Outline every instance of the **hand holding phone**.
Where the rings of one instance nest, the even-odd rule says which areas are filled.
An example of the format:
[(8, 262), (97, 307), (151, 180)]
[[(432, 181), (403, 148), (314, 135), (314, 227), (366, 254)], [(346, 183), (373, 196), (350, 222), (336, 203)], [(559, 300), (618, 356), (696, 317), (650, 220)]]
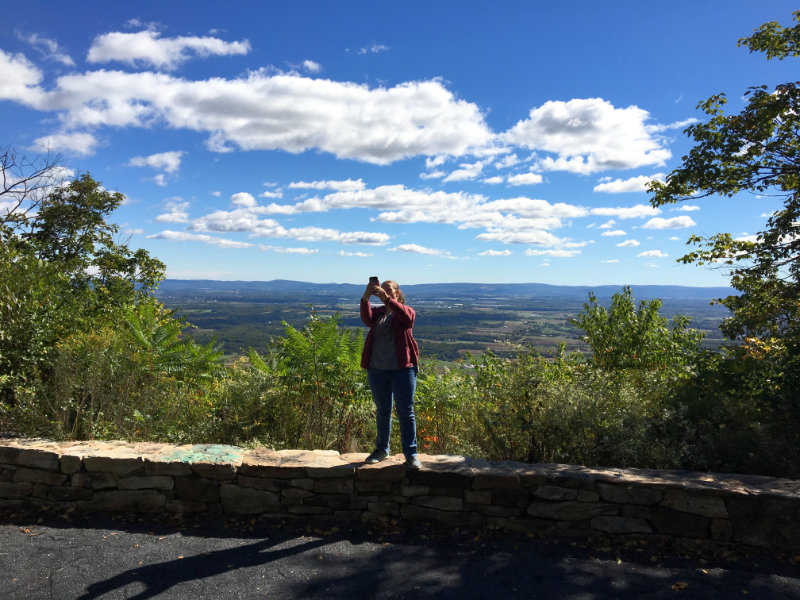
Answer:
[(371, 276), (369, 279), (369, 281), (370, 285), (377, 286), (381, 285), (380, 284), (379, 279), (377, 276)]

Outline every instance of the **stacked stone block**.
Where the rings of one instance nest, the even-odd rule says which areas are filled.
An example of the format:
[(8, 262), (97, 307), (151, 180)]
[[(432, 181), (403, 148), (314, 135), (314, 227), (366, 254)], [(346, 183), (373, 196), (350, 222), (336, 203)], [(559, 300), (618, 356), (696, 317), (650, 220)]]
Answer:
[(667, 471), (596, 469), (565, 465), (492, 462), (452, 456), (422, 456), (422, 470), (408, 471), (399, 455), (376, 465), (363, 465), (364, 455), (321, 451), (250, 449), (213, 445), (181, 446), (116, 442), (55, 442), (43, 440), (0, 440), (0, 508), (47, 506), (65, 511), (149, 513), (264, 516), (279, 519), (323, 519), (353, 523), (389, 522), (394, 524), (428, 522), (460, 530), (496, 529), (552, 536), (619, 536), (800, 549), (800, 482), (765, 477)]

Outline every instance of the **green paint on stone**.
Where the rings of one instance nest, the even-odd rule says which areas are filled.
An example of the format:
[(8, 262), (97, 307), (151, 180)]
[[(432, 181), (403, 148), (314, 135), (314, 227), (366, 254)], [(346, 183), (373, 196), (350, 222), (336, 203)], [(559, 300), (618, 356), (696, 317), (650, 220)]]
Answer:
[(191, 449), (178, 449), (171, 453), (162, 456), (161, 460), (168, 462), (183, 462), (187, 463), (200, 462), (225, 463), (233, 463), (238, 461), (241, 456), (241, 448), (229, 445), (213, 444), (199, 444), (191, 446)]

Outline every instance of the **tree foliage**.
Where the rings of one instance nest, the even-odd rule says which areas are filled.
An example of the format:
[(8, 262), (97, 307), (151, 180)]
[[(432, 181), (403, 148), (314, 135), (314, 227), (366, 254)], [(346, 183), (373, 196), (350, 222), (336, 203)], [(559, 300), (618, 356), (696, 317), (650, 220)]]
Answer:
[(631, 288), (626, 285), (621, 292), (614, 294), (608, 309), (599, 303), (594, 294), (590, 292), (588, 302), (584, 304), (584, 312), (569, 321), (587, 333), (585, 339), (592, 352), (591, 360), (593, 364), (607, 371), (615, 371), (627, 369), (638, 369), (688, 373), (696, 361), (702, 334), (688, 327), (690, 318), (681, 315), (674, 318), (671, 326), (666, 318), (658, 313), (663, 303), (659, 300), (641, 301), (637, 307)]
[[(698, 105), (709, 118), (686, 129), (686, 133), (695, 143), (679, 167), (670, 173), (664, 182), (651, 182), (649, 187), (653, 206), (712, 196), (730, 197), (747, 192), (781, 198), (783, 206), (768, 218), (765, 228), (751, 239), (737, 239), (727, 232), (708, 237), (692, 236), (688, 242), (698, 247), (680, 259), (684, 263), (722, 265), (730, 268), (732, 285), (741, 294), (720, 300), (733, 312), (722, 327), (727, 336), (751, 343), (780, 350), (794, 357), (800, 352), (800, 82), (786, 82), (771, 90), (766, 85), (751, 87), (745, 95), (745, 106), (738, 114), (725, 114), (726, 96), (719, 93)], [(800, 10), (793, 13), (796, 26), (785, 28), (776, 23), (767, 23), (739, 43), (752, 51), (765, 52), (767, 59), (800, 56)]]

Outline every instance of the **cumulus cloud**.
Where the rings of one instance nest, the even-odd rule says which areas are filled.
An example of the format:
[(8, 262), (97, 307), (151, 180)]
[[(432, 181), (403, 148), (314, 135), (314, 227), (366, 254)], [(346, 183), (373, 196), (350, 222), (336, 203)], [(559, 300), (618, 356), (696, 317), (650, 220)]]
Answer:
[(135, 66), (140, 65), (151, 66), (158, 69), (172, 70), (194, 56), (198, 57), (240, 55), (247, 54), (250, 50), (250, 44), (248, 40), (228, 42), (212, 37), (189, 37), (161, 38), (160, 32), (150, 29), (134, 33), (112, 32), (100, 35), (95, 38), (87, 55), (87, 61), (91, 63), (120, 62)]
[(639, 176), (626, 179), (614, 179), (606, 178), (593, 188), (593, 192), (614, 193), (639, 192), (645, 192), (647, 184), (652, 180), (663, 181), (665, 176), (663, 173), (658, 173), (651, 176)]
[(506, 155), (501, 159), (497, 160), (494, 165), (497, 169), (508, 168), (513, 166), (519, 163), (520, 161), (519, 157), (515, 153), (511, 153)]
[(374, 255), (371, 253), (367, 253), (359, 251), (353, 252), (346, 251), (340, 250), (337, 254), (344, 257), (353, 257), (366, 258)]
[(641, 227), (649, 229), (668, 229), (685, 228), (695, 226), (696, 222), (688, 216), (678, 216), (680, 217), (666, 218), (657, 217), (649, 220)]
[(244, 150), (282, 150), (294, 153), (317, 149), (340, 157), (384, 165), (410, 156), (439, 154), (460, 155), (486, 144), (493, 137), (477, 105), (458, 99), (437, 80), (409, 82), (392, 87), (371, 89), (365, 85), (258, 71), (236, 79), (215, 78), (203, 81), (191, 81), (153, 72), (128, 73), (102, 70), (58, 77), (52, 91), (45, 92), (38, 87), (42, 75), (23, 58), (3, 54), (0, 58), (0, 97), (20, 101), (46, 111), (56, 111), (67, 129), (104, 126), (123, 127), (148, 127), (158, 120), (171, 128), (192, 130), (208, 134), (207, 147), (215, 152), (228, 152), (238, 148)]
[(504, 231), (492, 231), (480, 234), (476, 236), (478, 240), (493, 241), (509, 244), (525, 244), (549, 246), (557, 245), (563, 240), (548, 232), (539, 230), (521, 231)]
[(538, 250), (529, 248), (525, 250), (524, 254), (528, 256), (545, 256), (565, 258), (576, 256), (582, 252), (580, 250), (560, 249), (556, 249)]
[(696, 205), (682, 205), (676, 208), (675, 209), (675, 210), (685, 212), (691, 212), (700, 210), (701, 207)]
[(302, 247), (286, 247), (258, 244), (257, 246), (260, 250), (284, 254), (290, 254), (309, 255), (318, 253), (318, 249), (313, 249)]
[(442, 250), (428, 248), (417, 244), (403, 244), (389, 249), (389, 251), (406, 253), (410, 253), (426, 255), (433, 255), (437, 256), (443, 254)]
[(268, 208), (252, 205), (250, 202), (251, 194), (241, 193), (233, 196), (233, 201), (238, 203), (236, 208), (230, 211), (218, 210), (192, 221), (189, 228), (193, 231), (219, 233), (246, 233), (253, 237), (286, 238), (309, 242), (337, 242), (343, 244), (386, 245), (389, 240), (389, 235), (381, 232), (348, 231), (343, 232), (332, 228), (320, 228), (315, 226), (287, 228), (274, 219), (264, 219), (259, 215), (270, 212)]
[(611, 230), (605, 231), (600, 235), (609, 237), (622, 236), (627, 235), (625, 231), (623, 230), (618, 229), (616, 230)]
[(586, 174), (612, 169), (628, 169), (651, 165), (661, 165), (672, 156), (670, 151), (664, 147), (665, 141), (656, 135), (652, 126), (646, 124), (650, 117), (648, 112), (635, 106), (616, 108), (608, 101), (598, 98), (550, 101), (530, 111), (529, 118), (519, 122), (503, 135), (503, 139), (514, 144), (535, 150), (555, 154), (539, 160), (538, 167), (544, 170), (562, 170)]
[(0, 100), (9, 100), (19, 102), (28, 106), (38, 106), (45, 94), (39, 86), (43, 78), (42, 72), (22, 54), (13, 54), (7, 53), (0, 49)]
[(491, 249), (479, 253), (478, 256), (508, 256), (513, 253), (509, 250), (491, 250)]
[(366, 187), (364, 183), (361, 179), (356, 180), (348, 179), (341, 181), (332, 180), (326, 181), (319, 181), (307, 182), (299, 181), (290, 183), (288, 188), (299, 189), (309, 189), (320, 190), (329, 189), (341, 191), (353, 191), (362, 190)]
[(244, 208), (251, 208), (257, 206), (257, 202), (253, 195), (249, 193), (245, 192), (240, 192), (231, 196), (231, 203), (237, 206)]
[(498, 184), (502, 184), (504, 182), (504, 178), (501, 176), (495, 176), (487, 178), (480, 180), (484, 183), (494, 185)]
[(640, 242), (634, 239), (630, 239), (616, 244), (616, 246), (621, 247), (636, 247), (640, 245)]
[(157, 170), (163, 170), (168, 173), (175, 173), (180, 167), (182, 156), (187, 153), (183, 151), (172, 151), (154, 154), (147, 156), (137, 156), (130, 159), (128, 163), (129, 166), (144, 167), (150, 167)]
[(639, 257), (646, 257), (663, 258), (669, 255), (659, 250), (651, 250), (642, 252), (637, 255)]
[(67, 133), (53, 134), (35, 139), (35, 147), (42, 151), (64, 151), (82, 155), (89, 155), (94, 154), (98, 141), (92, 133), (80, 132)]
[(165, 207), (166, 211), (155, 218), (155, 222), (162, 222), (185, 223), (189, 222), (189, 217), (188, 212), (189, 202), (183, 201), (183, 199), (179, 197), (176, 197), (165, 200)]
[(312, 73), (316, 73), (320, 72), (322, 68), (321, 65), (312, 60), (305, 60), (303, 63), (303, 67), (307, 72)]
[(223, 248), (250, 248), (255, 244), (222, 238), (215, 237), (204, 234), (197, 234), (170, 230), (166, 230), (155, 234), (146, 236), (147, 239), (160, 239), (183, 242), (190, 241), (195, 241)]
[(442, 180), (445, 182), (468, 180), (477, 178), (481, 173), (486, 163), (483, 161), (478, 161), (474, 163), (463, 163), (459, 165), (460, 168), (452, 172)]
[(529, 172), (510, 176), (507, 179), (508, 183), (515, 186), (522, 185), (532, 185), (541, 183), (543, 180), (542, 174)]
[(638, 204), (631, 207), (599, 207), (591, 210), (591, 214), (603, 216), (612, 216), (623, 219), (650, 217), (661, 213), (660, 209), (655, 208), (648, 204)]

